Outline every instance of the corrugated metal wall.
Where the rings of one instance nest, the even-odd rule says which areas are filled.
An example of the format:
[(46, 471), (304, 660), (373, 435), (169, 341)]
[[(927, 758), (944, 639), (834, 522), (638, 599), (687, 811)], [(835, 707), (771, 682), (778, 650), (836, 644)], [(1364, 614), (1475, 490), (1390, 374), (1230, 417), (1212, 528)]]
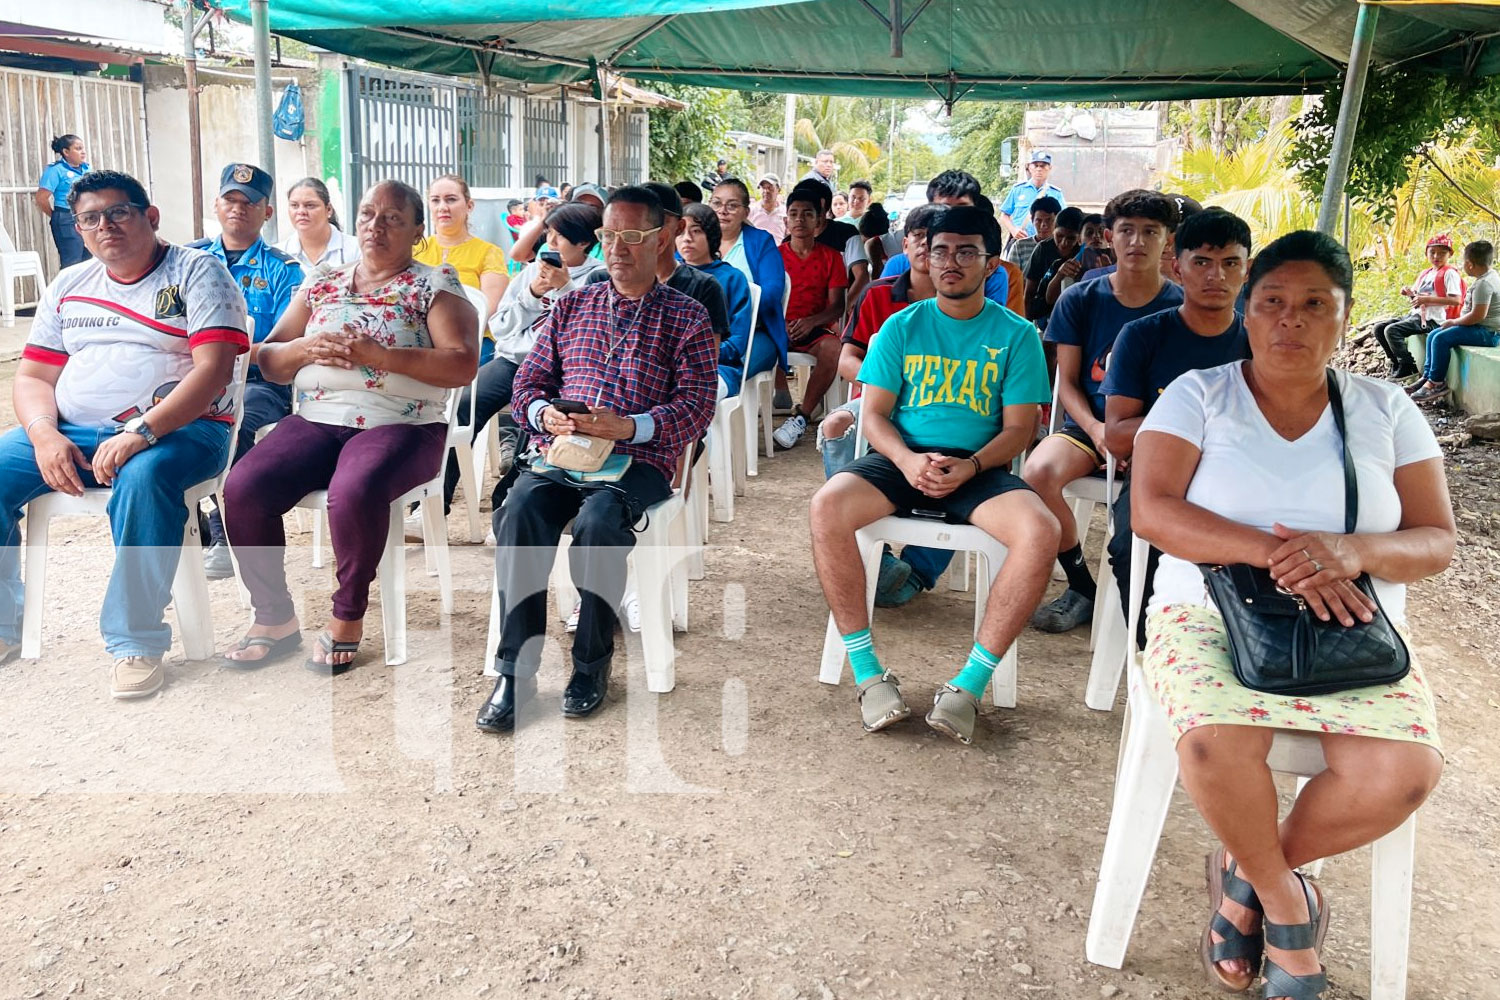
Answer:
[[(49, 145), (52, 137), (70, 132), (83, 138), (89, 163), (95, 168), (124, 170), (149, 186), (146, 149), (143, 88), (139, 83), (0, 68), (0, 221), (19, 249), (43, 252), (49, 277), (58, 270), (58, 260), (45, 217), (34, 207), (33, 196), (41, 173), (54, 158)], [(28, 278), (19, 291), (20, 301), (33, 302), (37, 295)]]

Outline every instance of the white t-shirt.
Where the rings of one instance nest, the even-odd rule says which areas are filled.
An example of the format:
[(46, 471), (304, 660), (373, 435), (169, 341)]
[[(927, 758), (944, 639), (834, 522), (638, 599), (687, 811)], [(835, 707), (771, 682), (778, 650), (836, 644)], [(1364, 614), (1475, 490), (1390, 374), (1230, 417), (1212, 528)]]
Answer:
[[(1435, 295), (1443, 297), (1456, 297), (1462, 294), (1462, 276), (1458, 268), (1448, 264), (1442, 270), (1442, 289), (1437, 288), (1439, 271), (1436, 267), (1429, 267), (1419, 275), (1414, 291), (1419, 295)], [(1441, 324), (1448, 318), (1448, 306), (1440, 305), (1430, 305), (1421, 307), (1413, 307), (1412, 311), (1418, 314), (1424, 322), (1435, 322)]]
[(324, 265), (339, 266), (359, 260), (361, 256), (361, 249), (358, 239), (354, 234), (345, 232), (337, 227), (332, 227), (328, 243), (322, 255), (316, 260), (311, 260), (302, 249), (299, 236), (295, 230), (280, 244), (279, 249), (297, 259), (309, 273), (317, 266)]
[[(193, 369), (192, 348), (214, 342), (234, 343), (239, 354), (248, 351), (246, 300), (224, 264), (208, 252), (162, 243), (155, 266), (133, 282), (118, 281), (97, 258), (64, 269), (42, 297), (23, 354), (24, 359), (62, 367), (55, 392), (60, 421), (82, 427), (115, 428), (159, 403)], [(213, 402), (204, 416), (233, 423), (233, 384)]]
[[(1313, 428), (1293, 442), (1282, 438), (1265, 418), (1244, 378), (1242, 361), (1222, 366), (1186, 372), (1169, 385), (1144, 419), (1140, 432), (1159, 431), (1182, 438), (1202, 451), (1185, 497), (1189, 502), (1232, 520), (1269, 532), (1274, 522), (1309, 531), (1344, 531), (1345, 495), (1341, 444), (1331, 407), (1327, 407)], [(1441, 456), (1441, 450), (1424, 417), (1399, 386), (1380, 380), (1340, 372), (1345, 417), (1358, 483), (1358, 532), (1387, 533), (1400, 527), (1401, 505), (1394, 483), (1395, 468)], [(1149, 610), (1154, 611), (1169, 603), (1213, 607), (1197, 564), (1164, 554), (1156, 575)], [(1405, 620), (1405, 585), (1376, 579), (1374, 585), (1383, 609), (1394, 622)]]

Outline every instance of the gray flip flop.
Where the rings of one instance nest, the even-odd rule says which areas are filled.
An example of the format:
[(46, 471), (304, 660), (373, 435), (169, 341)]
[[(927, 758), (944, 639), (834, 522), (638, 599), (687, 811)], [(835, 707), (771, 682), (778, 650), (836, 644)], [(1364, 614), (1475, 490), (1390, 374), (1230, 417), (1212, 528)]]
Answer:
[(255, 670), (286, 659), (295, 653), (302, 643), (302, 633), (298, 631), (277, 640), (266, 636), (245, 637), (235, 647), (235, 651), (258, 647), (266, 648), (267, 652), (258, 659), (244, 660), (225, 655), (220, 658), (220, 665), (242, 671)]

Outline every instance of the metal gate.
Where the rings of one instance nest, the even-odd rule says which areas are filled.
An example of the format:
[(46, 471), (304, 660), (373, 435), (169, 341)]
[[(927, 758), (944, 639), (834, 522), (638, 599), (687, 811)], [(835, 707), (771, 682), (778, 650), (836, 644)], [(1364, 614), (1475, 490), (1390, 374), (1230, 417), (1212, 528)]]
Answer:
[(556, 186), (568, 179), (567, 151), (566, 147), (567, 111), (566, 103), (561, 94), (556, 98), (529, 96), (525, 100), (524, 137), (525, 150), (523, 186), (532, 186), (539, 174)]
[[(119, 170), (134, 176), (150, 189), (145, 133), (143, 88), (140, 83), (0, 68), (0, 221), (19, 249), (42, 252), (47, 274), (56, 275), (59, 262), (46, 219), (35, 207), (33, 197), (41, 172), (54, 158), (49, 143), (56, 136), (73, 132), (84, 140), (88, 161), (94, 168)], [(38, 295), (27, 278), (17, 301), (34, 302)]]
[(511, 185), (511, 96), (503, 91), (454, 79), (355, 66), (346, 68), (346, 92), (350, 107), (348, 196), (356, 200), (367, 186), (382, 180), (398, 178), (422, 192), (437, 175), (456, 172), (477, 188)]
[(637, 184), (646, 180), (648, 171), (647, 156), (649, 125), (649, 114), (642, 112), (620, 112), (611, 116), (610, 180), (617, 184)]

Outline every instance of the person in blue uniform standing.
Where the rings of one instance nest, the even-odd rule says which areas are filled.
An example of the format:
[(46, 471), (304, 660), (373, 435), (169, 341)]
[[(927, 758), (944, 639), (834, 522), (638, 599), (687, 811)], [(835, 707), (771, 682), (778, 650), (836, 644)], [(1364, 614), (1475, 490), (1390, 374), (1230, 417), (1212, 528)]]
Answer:
[[(257, 166), (237, 162), (224, 167), (214, 208), (222, 233), (216, 238), (188, 244), (222, 259), (246, 300), (247, 311), (253, 322), (253, 335), (244, 402), (244, 414), (236, 446), (236, 463), (252, 448), (258, 430), (287, 416), (291, 410), (291, 386), (267, 383), (255, 365), (259, 346), (270, 334), (305, 277), (300, 263), (291, 255), (264, 242), (261, 229), (274, 212), (272, 176)], [(210, 517), (210, 544), (204, 553), (205, 569), (210, 579), (226, 578), (234, 574), (220, 513), (216, 510)]]
[(78, 135), (66, 134), (52, 139), (50, 146), (57, 159), (46, 167), (40, 177), (34, 199), (39, 210), (47, 216), (62, 268), (91, 258), (81, 235), (75, 227), (73, 215), (68, 205), (68, 195), (74, 183), (92, 168), (85, 160), (86, 153), (82, 139)]
[(1049, 182), (1052, 166), (1052, 157), (1050, 153), (1038, 150), (1033, 153), (1027, 168), (1027, 179), (1014, 184), (1010, 189), (1000, 207), (999, 220), (1008, 241), (1035, 235), (1035, 228), (1030, 218), (1030, 206), (1039, 197), (1053, 197), (1058, 203), (1060, 210), (1068, 206), (1062, 190)]

